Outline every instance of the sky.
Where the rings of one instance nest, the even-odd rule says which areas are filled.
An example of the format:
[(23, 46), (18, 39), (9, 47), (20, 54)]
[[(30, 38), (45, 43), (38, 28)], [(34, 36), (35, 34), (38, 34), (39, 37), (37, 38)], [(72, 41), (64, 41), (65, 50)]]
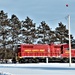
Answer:
[[(73, 36), (74, 38), (75, 36), (75, 29), (74, 31), (75, 27), (75, 20), (74, 22), (75, 18), (75, 8), (74, 10), (75, 6), (75, 0), (0, 0), (0, 10), (4, 10), (5, 13), (9, 13), (8, 14), (9, 19), (13, 13), (14, 14), (20, 19), (18, 20), (25, 20), (27, 16), (32, 19), (34, 23), (36, 23), (37, 26), (41, 25), (40, 24), (40, 22), (45, 21), (52, 29), (53, 31), (57, 26), (58, 28), (58, 23), (61, 22), (65, 25), (66, 25), (66, 26), (68, 30), (68, 17), (66, 16), (70, 15), (70, 32)], [(66, 7), (66, 4), (68, 4), (68, 7)]]

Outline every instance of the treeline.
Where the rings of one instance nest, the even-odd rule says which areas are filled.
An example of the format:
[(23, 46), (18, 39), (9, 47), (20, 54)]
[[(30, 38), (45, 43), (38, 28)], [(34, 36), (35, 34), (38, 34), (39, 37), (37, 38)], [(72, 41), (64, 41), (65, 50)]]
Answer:
[[(31, 44), (36, 44), (34, 43), (39, 44), (49, 44), (53, 42), (53, 43), (55, 42), (64, 43), (68, 43), (69, 39), (68, 37), (69, 37), (68, 33), (68, 29), (66, 28), (66, 24), (65, 26), (62, 22), (58, 23), (58, 27), (55, 28), (55, 30), (53, 30), (49, 27), (51, 26), (49, 25), (44, 21), (41, 22), (40, 25), (35, 25), (37, 24), (32, 22), (34, 21), (28, 17), (26, 17), (26, 19), (22, 21), (21, 22), (17, 16), (13, 14), (12, 16), (11, 14), (11, 18), (8, 18), (8, 14), (6, 13), (2, 10), (0, 12), (0, 59), (13, 58), (15, 55), (16, 57), (17, 45), (22, 43)], [(71, 37), (71, 42), (74, 40), (72, 35), (70, 35)]]

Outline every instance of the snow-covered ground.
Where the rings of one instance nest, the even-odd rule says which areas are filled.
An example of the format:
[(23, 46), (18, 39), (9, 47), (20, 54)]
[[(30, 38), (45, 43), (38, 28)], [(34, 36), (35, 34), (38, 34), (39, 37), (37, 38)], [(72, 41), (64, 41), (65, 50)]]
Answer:
[(69, 63), (52, 63), (46, 64), (48, 63), (44, 64), (46, 63), (37, 63), (35, 64), (0, 64), (0, 72), (5, 72), (9, 73), (13, 75), (75, 75), (75, 64), (74, 63), (70, 65), (72, 66), (69, 66)]

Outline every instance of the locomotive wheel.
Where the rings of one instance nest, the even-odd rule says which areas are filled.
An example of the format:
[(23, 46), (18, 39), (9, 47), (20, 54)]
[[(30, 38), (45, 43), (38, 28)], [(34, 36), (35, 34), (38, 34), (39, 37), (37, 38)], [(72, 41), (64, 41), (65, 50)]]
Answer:
[(70, 59), (73, 61), (70, 62), (75, 63), (75, 58)]
[(19, 60), (19, 63), (24, 63), (24, 59), (23, 58)]
[(32, 59), (29, 59), (29, 63), (32, 63)]
[(64, 63), (68, 63), (69, 61), (69, 59), (68, 58), (64, 58), (63, 61)]
[(38, 63), (39, 63), (39, 59), (36, 59), (35, 62)]

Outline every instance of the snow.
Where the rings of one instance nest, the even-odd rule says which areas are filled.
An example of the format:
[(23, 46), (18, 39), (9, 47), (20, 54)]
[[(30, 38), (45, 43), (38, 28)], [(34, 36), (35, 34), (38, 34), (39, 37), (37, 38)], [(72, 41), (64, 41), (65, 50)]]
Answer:
[[(25, 64), (0, 64), (0, 71), (3, 72), (9, 73), (13, 75), (75, 75), (74, 72), (75, 74), (75, 63), (72, 63), (70, 67), (69, 64), (70, 63), (40, 63), (32, 64), (34, 63), (30, 64), (29, 63)], [(9, 74), (8, 73), (8, 75), (9, 75)]]
[(0, 75), (14, 75), (6, 72), (0, 72)]

